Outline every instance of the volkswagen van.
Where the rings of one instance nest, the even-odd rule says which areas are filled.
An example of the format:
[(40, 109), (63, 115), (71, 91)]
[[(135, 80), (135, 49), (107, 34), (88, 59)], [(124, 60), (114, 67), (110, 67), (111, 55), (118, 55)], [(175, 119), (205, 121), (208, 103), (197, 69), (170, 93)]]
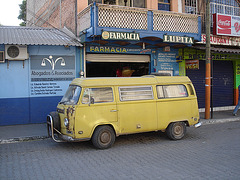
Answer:
[(51, 112), (47, 117), (47, 123), (49, 135), (54, 141), (59, 142), (66, 141), (75, 142), (91, 140), (93, 144), (96, 148), (103, 149), (111, 147), (114, 143), (117, 136), (122, 135), (155, 131), (164, 131), (170, 139), (175, 140), (182, 139), (186, 133), (186, 126), (200, 126), (197, 98), (194, 87), (189, 78), (184, 76), (159, 76), (147, 75), (149, 76), (135, 77), (107, 78), (78, 78), (73, 80), (66, 93), (58, 104), (56, 112)]

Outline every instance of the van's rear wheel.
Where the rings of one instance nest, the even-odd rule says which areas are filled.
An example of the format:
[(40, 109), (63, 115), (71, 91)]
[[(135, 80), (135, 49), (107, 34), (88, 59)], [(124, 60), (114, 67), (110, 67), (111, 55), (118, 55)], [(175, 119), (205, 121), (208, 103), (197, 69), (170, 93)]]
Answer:
[(175, 123), (171, 123), (168, 127), (166, 131), (168, 138), (172, 139), (173, 140), (179, 140), (183, 138), (185, 136), (186, 132), (186, 124), (183, 122), (173, 122)]
[(92, 142), (95, 147), (99, 149), (105, 149), (109, 148), (114, 144), (115, 140), (116, 137), (113, 129), (109, 126), (100, 126), (96, 128), (93, 134), (92, 138)]

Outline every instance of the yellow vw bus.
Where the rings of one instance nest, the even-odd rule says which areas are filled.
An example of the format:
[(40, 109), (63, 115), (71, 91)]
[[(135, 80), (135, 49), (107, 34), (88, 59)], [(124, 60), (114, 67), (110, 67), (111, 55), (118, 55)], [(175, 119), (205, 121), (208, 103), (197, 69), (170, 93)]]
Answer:
[(200, 127), (197, 98), (195, 90), (189, 78), (182, 76), (159, 76), (147, 75), (149, 76), (135, 77), (111, 78), (78, 78), (73, 80), (64, 96), (57, 106), (57, 111), (50, 113), (47, 117), (47, 123), (49, 135), (55, 142), (69, 141), (73, 142), (91, 140), (93, 144), (96, 148), (103, 149), (111, 147), (114, 143), (117, 136), (121, 135), (154, 131), (164, 131), (170, 139), (175, 140), (182, 139), (186, 133), (186, 126), (191, 126)]

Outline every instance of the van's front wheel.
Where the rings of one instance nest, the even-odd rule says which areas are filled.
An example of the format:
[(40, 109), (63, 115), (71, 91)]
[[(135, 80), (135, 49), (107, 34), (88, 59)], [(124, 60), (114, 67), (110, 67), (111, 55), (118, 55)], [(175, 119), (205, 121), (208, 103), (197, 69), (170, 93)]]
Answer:
[(169, 124), (169, 125), (166, 131), (168, 138), (172, 139), (173, 140), (179, 140), (183, 138), (185, 136), (186, 132), (186, 124), (183, 122), (176, 122)]
[(96, 128), (93, 134), (92, 138), (92, 142), (95, 147), (99, 149), (105, 149), (109, 148), (113, 145), (115, 141), (115, 137), (116, 137), (114, 132), (112, 128), (109, 126), (100, 126)]

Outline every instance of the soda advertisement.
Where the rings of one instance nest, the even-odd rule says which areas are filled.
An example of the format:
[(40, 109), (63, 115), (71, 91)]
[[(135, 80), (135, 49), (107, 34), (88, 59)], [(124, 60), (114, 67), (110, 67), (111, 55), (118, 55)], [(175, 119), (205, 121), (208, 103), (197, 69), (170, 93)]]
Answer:
[(236, 16), (220, 14), (216, 13), (217, 14), (213, 14), (213, 34), (216, 35), (236, 36), (240, 36), (240, 16)]

